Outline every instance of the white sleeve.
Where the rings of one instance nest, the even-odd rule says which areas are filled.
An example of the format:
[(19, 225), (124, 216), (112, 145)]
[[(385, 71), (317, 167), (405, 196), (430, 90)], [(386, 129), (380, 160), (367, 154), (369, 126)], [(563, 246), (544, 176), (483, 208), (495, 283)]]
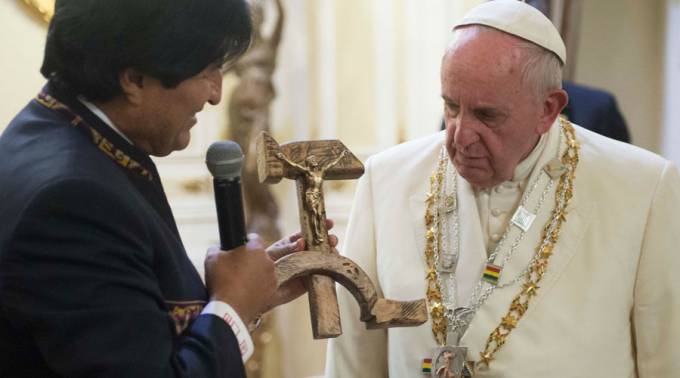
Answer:
[(677, 268), (680, 257), (680, 178), (673, 163), (667, 163), (661, 175), (648, 217), (640, 258), (634, 294), (634, 305), (632, 317), (637, 355), (637, 368), (640, 378), (666, 378), (677, 377), (680, 370), (680, 295), (680, 275)]

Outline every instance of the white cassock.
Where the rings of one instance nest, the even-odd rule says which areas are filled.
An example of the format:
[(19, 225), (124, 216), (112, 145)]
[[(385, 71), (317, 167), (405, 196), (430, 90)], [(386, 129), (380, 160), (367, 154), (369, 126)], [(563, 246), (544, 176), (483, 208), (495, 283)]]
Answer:
[[(572, 197), (564, 225), (537, 295), (487, 370), (479, 370), (474, 377), (528, 378), (611, 377), (671, 378), (680, 376), (680, 179), (675, 165), (650, 152), (594, 134), (575, 126), (581, 148)], [(366, 271), (382, 295), (393, 300), (415, 300), (426, 296), (425, 224), (424, 219), (430, 175), (434, 172), (445, 136), (444, 132), (403, 144), (371, 157), (366, 163), (366, 173), (360, 180), (342, 252)], [(546, 190), (542, 167), (567, 148), (557, 120), (527, 159), (516, 170), (514, 179), (490, 190), (476, 193), (462, 177), (458, 176), (458, 210), (460, 218), (460, 260), (456, 269), (459, 303), (463, 303), (479, 280), (490, 249), (496, 245), (500, 228), (504, 229), (523, 192), (537, 183), (529, 198), (529, 203)], [(359, 321), (358, 305), (344, 287), (337, 288), (344, 335), (329, 341), (326, 368), (326, 378), (422, 377), (421, 364), (436, 348), (429, 321), (418, 327), (368, 331)], [(477, 312), (460, 344), (468, 348), (468, 358), (477, 362), (488, 337), (508, 311), (511, 300), (521, 291), (522, 282), (494, 291)], [(532, 225), (503, 269), (503, 277), (516, 277), (527, 267), (540, 241), (542, 229), (553, 209), (556, 189), (553, 184)], [(510, 226), (507, 249), (519, 230)]]

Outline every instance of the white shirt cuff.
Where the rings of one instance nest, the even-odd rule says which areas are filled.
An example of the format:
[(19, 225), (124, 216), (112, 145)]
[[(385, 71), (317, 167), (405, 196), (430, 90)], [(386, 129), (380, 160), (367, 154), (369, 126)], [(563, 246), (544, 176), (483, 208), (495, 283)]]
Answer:
[(203, 309), (202, 314), (210, 314), (215, 315), (224, 320), (231, 328), (237, 339), (244, 364), (254, 353), (254, 345), (247, 327), (233, 308), (227, 303), (219, 301), (211, 301)]

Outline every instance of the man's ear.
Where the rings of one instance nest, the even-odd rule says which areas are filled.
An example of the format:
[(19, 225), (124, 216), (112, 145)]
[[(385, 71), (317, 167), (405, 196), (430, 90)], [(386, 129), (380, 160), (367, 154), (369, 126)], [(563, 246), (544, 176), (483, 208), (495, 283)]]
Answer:
[(135, 105), (139, 105), (143, 98), (143, 93), (145, 82), (145, 75), (134, 69), (128, 68), (119, 74), (119, 82), (125, 98), (131, 103)]
[(538, 131), (541, 135), (547, 132), (554, 121), (560, 114), (568, 102), (568, 93), (562, 89), (558, 89), (550, 92), (545, 99), (542, 105), (542, 112), (540, 116)]

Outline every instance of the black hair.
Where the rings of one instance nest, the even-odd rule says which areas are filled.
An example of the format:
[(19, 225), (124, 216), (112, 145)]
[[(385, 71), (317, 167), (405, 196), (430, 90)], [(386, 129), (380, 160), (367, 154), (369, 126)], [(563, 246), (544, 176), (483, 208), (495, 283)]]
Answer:
[(122, 94), (119, 79), (121, 73), (130, 67), (159, 80), (165, 87), (173, 88), (183, 81), (197, 74), (213, 63), (220, 64), (234, 60), (244, 53), (251, 43), (252, 29), (249, 7), (245, 0), (57, 0), (54, 15), (49, 27), (41, 73), (58, 87), (65, 87), (90, 100), (104, 102)]

